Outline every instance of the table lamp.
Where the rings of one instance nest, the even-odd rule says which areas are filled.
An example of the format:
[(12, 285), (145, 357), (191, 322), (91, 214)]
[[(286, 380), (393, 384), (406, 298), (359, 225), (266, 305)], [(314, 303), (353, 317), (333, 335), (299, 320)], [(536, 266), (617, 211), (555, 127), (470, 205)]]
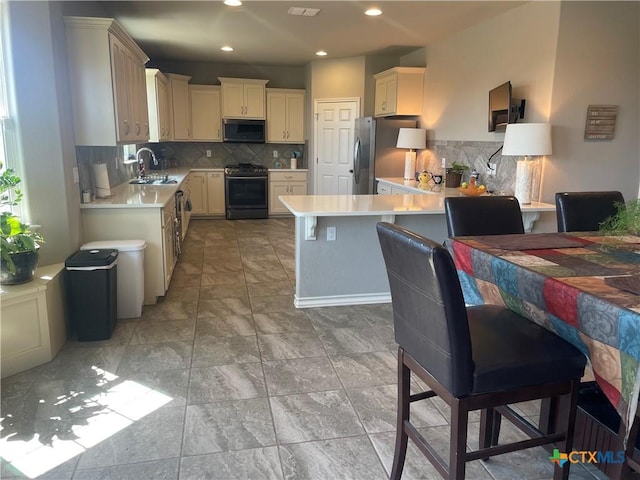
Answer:
[(416, 164), (416, 153), (413, 149), (422, 149), (426, 148), (426, 129), (414, 128), (400, 128), (396, 148), (407, 148), (410, 150), (405, 153), (405, 157), (404, 180), (415, 180)]
[(515, 196), (521, 204), (530, 204), (533, 184), (533, 179), (536, 168), (536, 162), (531, 160), (531, 156), (542, 156), (552, 154), (551, 131), (551, 125), (547, 123), (529, 123), (525, 124), (507, 124), (502, 152), (503, 156), (524, 156), (525, 160), (519, 160), (516, 165)]

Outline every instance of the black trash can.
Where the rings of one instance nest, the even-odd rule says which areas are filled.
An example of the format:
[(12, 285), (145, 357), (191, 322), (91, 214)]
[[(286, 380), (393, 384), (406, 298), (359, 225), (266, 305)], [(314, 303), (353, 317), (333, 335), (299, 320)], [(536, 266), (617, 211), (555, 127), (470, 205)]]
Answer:
[(114, 249), (79, 250), (69, 257), (65, 263), (67, 278), (67, 295), (71, 326), (75, 328), (79, 341), (93, 341), (110, 339), (116, 324), (117, 318), (117, 261), (118, 251)]

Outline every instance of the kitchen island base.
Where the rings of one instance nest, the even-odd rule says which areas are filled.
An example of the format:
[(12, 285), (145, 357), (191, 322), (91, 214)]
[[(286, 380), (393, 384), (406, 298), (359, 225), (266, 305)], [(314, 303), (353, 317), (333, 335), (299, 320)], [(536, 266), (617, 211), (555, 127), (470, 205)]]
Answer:
[[(296, 217), (296, 286), (294, 305), (298, 308), (383, 303), (391, 302), (387, 275), (376, 232), (376, 224), (380, 221), (390, 219), (379, 216), (373, 216), (345, 217), (316, 217), (316, 240), (305, 240), (306, 223), (304, 217)], [(395, 217), (395, 224), (426, 236), (438, 242), (443, 242), (447, 235), (446, 226), (441, 215), (422, 214), (424, 215), (400, 215)], [(327, 240), (327, 227), (335, 228), (335, 240)]]
[[(299, 195), (279, 196), (280, 200), (296, 218), (295, 237), (296, 284), (295, 288), (294, 305), (298, 308), (384, 303), (390, 303), (390, 291), (385, 267), (376, 232), (376, 224), (381, 221), (390, 222), (441, 243), (448, 237), (444, 209), (445, 191), (438, 194), (370, 195)], [(535, 202), (522, 207), (523, 220), (527, 231), (531, 230), (535, 221), (544, 213), (555, 216), (555, 205)]]

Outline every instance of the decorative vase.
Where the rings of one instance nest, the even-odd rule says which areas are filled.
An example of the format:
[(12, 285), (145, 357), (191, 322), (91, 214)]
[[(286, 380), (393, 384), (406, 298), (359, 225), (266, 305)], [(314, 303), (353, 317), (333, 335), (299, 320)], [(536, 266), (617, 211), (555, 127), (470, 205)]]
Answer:
[(38, 251), (33, 251), (29, 252), (22, 252), (11, 254), (15, 267), (15, 271), (11, 273), (4, 259), (0, 263), (0, 284), (7, 285), (13, 285), (25, 283), (32, 281), (38, 264)]
[(463, 172), (460, 170), (446, 169), (445, 186), (448, 188), (455, 188), (460, 186)]

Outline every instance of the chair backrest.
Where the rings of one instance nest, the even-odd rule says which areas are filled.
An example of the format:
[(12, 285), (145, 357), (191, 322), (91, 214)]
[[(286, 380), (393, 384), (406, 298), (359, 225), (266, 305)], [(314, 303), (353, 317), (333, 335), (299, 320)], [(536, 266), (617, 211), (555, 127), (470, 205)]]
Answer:
[(481, 196), (479, 197), (445, 197), (445, 213), (449, 237), (503, 234), (520, 234), (525, 232), (519, 202), (514, 196)]
[(624, 198), (620, 191), (593, 191), (591, 192), (560, 192), (555, 195), (558, 232), (585, 231), (598, 231), (601, 223), (609, 217), (617, 213), (616, 203), (624, 204)]
[(392, 224), (382, 222), (377, 224), (377, 230), (389, 280), (392, 301), (395, 336), (396, 342), (456, 397), (470, 394), (473, 386), (473, 365), (469, 327), (463, 296), (454, 263), (448, 251), (440, 245), (424, 237)]

